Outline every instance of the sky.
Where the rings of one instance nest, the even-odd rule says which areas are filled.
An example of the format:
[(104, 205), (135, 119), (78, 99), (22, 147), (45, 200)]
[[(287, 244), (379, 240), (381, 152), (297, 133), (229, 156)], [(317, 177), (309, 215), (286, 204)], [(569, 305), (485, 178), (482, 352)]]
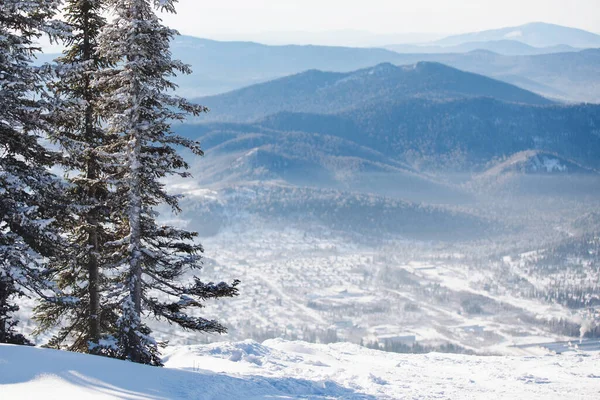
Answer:
[(213, 1), (191, 0), (179, 0), (177, 15), (164, 15), (163, 20), (183, 34), (203, 37), (242, 36), (249, 33), (291, 31), (315, 32), (337, 30), (358, 30), (376, 33), (397, 33), (420, 32), (454, 34), (510, 26), (539, 21), (574, 27), (600, 33), (600, 0), (217, 0)]
[[(161, 18), (169, 26), (178, 30), (181, 34), (220, 40), (243, 40), (271, 44), (308, 44), (370, 47), (406, 43), (426, 43), (450, 35), (519, 25), (531, 22), (545, 22), (583, 29), (600, 34), (600, 0), (215, 0), (211, 1), (195, 0), (178, 0), (177, 14), (161, 14)], [(60, 52), (62, 47), (50, 44), (43, 38), (40, 43), (46, 52)]]

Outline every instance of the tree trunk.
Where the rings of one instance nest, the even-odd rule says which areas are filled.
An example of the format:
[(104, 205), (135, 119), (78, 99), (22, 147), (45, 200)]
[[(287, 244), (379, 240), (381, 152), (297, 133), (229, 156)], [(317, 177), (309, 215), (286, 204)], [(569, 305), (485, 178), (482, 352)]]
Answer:
[(0, 343), (8, 343), (8, 328), (7, 323), (8, 315), (8, 288), (4, 279), (0, 273)]
[[(93, 208), (87, 215), (87, 223), (89, 228), (88, 237), (89, 252), (87, 265), (89, 282), (88, 286), (89, 294), (89, 334), (91, 343), (98, 343), (101, 335), (100, 321), (99, 282), (99, 268), (97, 256), (99, 250), (99, 242), (98, 238), (99, 224), (95, 214), (97, 211)], [(85, 75), (85, 98), (86, 102), (85, 117), (85, 133), (88, 143), (94, 143), (94, 120), (91, 88), (89, 76)], [(88, 154), (86, 177), (88, 184), (88, 199), (95, 200), (97, 196), (96, 183), (94, 182), (98, 177), (98, 166), (93, 154)], [(90, 42), (89, 9), (86, 9), (83, 25), (84, 42), (83, 45), (83, 57), (85, 61), (89, 61), (93, 59), (93, 55)], [(93, 182), (90, 186), (89, 182)]]
[[(134, 307), (132, 316), (138, 328), (141, 320), (142, 284), (141, 233), (141, 221), (142, 207), (140, 170), (141, 168), (140, 160), (141, 156), (141, 141), (139, 137), (131, 139), (130, 146), (130, 161), (131, 175), (130, 198), (129, 224), (130, 240), (130, 283), (129, 281), (130, 298)], [(129, 346), (128, 353), (130, 360), (137, 363), (141, 362), (142, 352), (140, 340), (137, 334), (137, 329), (130, 329), (129, 334)]]

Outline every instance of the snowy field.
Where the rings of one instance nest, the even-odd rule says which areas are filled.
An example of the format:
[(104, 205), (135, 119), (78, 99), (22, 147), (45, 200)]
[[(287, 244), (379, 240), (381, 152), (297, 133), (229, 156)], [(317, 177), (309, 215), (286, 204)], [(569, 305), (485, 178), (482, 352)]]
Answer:
[(594, 399), (600, 397), (600, 353), (588, 353), (519, 357), (490, 357), (440, 354), (416, 355), (402, 355), (377, 351), (346, 343), (323, 345), (272, 339), (261, 344), (249, 341), (169, 348), (165, 357), (166, 367), (161, 369), (98, 357), (45, 349), (0, 345), (0, 399), (151, 399), (155, 400), (170, 399), (402, 399)]

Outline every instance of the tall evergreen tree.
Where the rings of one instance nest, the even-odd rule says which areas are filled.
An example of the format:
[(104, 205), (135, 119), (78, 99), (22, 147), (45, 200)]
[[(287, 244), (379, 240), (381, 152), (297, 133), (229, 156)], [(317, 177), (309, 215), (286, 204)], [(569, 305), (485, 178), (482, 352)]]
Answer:
[(36, 310), (36, 319), (40, 322), (39, 332), (54, 328), (60, 320), (62, 327), (49, 343), (51, 347), (66, 347), (70, 350), (84, 352), (102, 352), (99, 343), (102, 336), (110, 333), (116, 320), (116, 314), (110, 304), (104, 304), (103, 289), (107, 282), (105, 248), (103, 244), (111, 239), (111, 232), (106, 227), (111, 225), (110, 214), (106, 203), (110, 195), (107, 180), (113, 168), (104, 162), (100, 149), (110, 141), (110, 136), (105, 134), (97, 105), (100, 94), (97, 88), (92, 86), (92, 81), (100, 68), (111, 66), (97, 54), (97, 38), (106, 22), (103, 16), (104, 0), (67, 0), (63, 10), (70, 33), (64, 40), (66, 47), (62, 57), (57, 58), (56, 77), (49, 85), (55, 96), (51, 116), (53, 126), (52, 139), (60, 145), (63, 151), (62, 165), (67, 172), (67, 180), (70, 184), (67, 201), (67, 208), (72, 217), (61, 222), (69, 240), (68, 257), (61, 258), (61, 263), (54, 265), (56, 272), (55, 278), (62, 292), (77, 301), (63, 302), (43, 302)]
[(107, 132), (119, 138), (104, 147), (104, 153), (112, 155), (115, 164), (120, 164), (119, 171), (112, 178), (115, 190), (110, 209), (121, 222), (116, 229), (119, 239), (110, 243), (114, 256), (113, 265), (123, 273), (119, 277), (123, 286), (116, 285), (113, 294), (118, 300), (121, 312), (115, 334), (114, 349), (116, 357), (140, 363), (160, 365), (157, 346), (148, 327), (141, 318), (145, 313), (178, 325), (185, 329), (208, 332), (225, 332), (226, 328), (216, 321), (188, 315), (187, 309), (201, 306), (204, 299), (237, 296), (237, 280), (232, 283), (207, 284), (194, 277), (188, 283), (182, 280), (184, 273), (200, 269), (202, 247), (194, 242), (196, 233), (157, 224), (156, 206), (163, 203), (178, 211), (178, 196), (168, 194), (162, 179), (174, 174), (186, 177), (188, 165), (175, 147), (187, 148), (197, 155), (203, 154), (198, 142), (173, 134), (170, 123), (184, 119), (187, 114), (197, 115), (208, 110), (168, 93), (176, 87), (169, 79), (175, 73), (190, 73), (189, 67), (170, 58), (169, 43), (176, 32), (163, 26), (154, 9), (173, 13), (175, 0), (112, 0), (115, 18), (106, 26), (99, 38), (99, 53), (118, 67), (109, 70), (95, 82), (107, 94), (102, 103), (102, 113), (110, 116), (107, 121)]
[(27, 1), (3, 0), (0, 4), (0, 96), (0, 343), (26, 343), (26, 339), (14, 331), (16, 323), (11, 314), (19, 309), (14, 299), (25, 294), (24, 288), (41, 294), (51, 286), (46, 269), (41, 257), (54, 257), (60, 239), (51, 227), (58, 208), (57, 196), (62, 186), (47, 169), (54, 163), (56, 157), (39, 143), (39, 134), (47, 130), (44, 115), (44, 104), (40, 99), (43, 87), (40, 71), (31, 64), (38, 49), (34, 43), (42, 34), (53, 30), (50, 21), (57, 9), (58, 2), (50, 0)]

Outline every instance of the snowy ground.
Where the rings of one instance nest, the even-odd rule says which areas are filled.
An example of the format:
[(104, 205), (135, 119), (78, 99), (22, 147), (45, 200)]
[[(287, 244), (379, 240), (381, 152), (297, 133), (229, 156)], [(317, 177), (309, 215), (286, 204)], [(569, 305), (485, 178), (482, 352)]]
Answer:
[(515, 398), (538, 399), (591, 399), (600, 397), (600, 353), (553, 355), (534, 357), (489, 357), (439, 354), (417, 355), (402, 355), (371, 350), (347, 343), (321, 345), (275, 339), (260, 343), (250, 341), (170, 348), (165, 358), (166, 368), (160, 369), (97, 357), (45, 349), (0, 345), (0, 399), (154, 399), (402, 399), (407, 398), (430, 399), (511, 399)]

